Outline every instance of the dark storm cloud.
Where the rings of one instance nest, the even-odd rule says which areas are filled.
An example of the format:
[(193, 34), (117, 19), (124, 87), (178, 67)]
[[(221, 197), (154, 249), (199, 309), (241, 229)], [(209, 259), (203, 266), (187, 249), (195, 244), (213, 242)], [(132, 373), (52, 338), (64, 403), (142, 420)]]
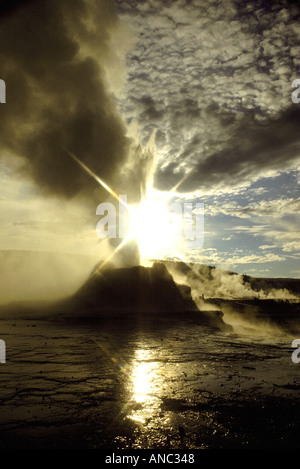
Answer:
[[(212, 188), (216, 189), (248, 184), (260, 177), (274, 174), (279, 171), (283, 171), (288, 168), (299, 159), (300, 149), (299, 129), (300, 125), (300, 108), (292, 107), (283, 113), (280, 117), (261, 123), (256, 122), (253, 118), (246, 116), (234, 131), (225, 148), (212, 154), (201, 161), (197, 161), (188, 178), (177, 190), (181, 191), (208, 190)], [(171, 163), (165, 169), (158, 172), (156, 176), (156, 183), (159, 188), (165, 188), (167, 183), (172, 187), (185, 173), (176, 171), (178, 167)], [(188, 153), (188, 146), (186, 152), (182, 154), (183, 162)], [(195, 140), (194, 144), (199, 145), (199, 141)], [(193, 147), (193, 141), (189, 145)]]
[(82, 0), (33, 0), (0, 3), (0, 72), (7, 85), (7, 104), (0, 107), (1, 137), (1, 155), (13, 154), (23, 158), (23, 171), (31, 176), (44, 192), (68, 198), (78, 194), (91, 195), (98, 187), (68, 155), (64, 148), (73, 153), (106, 182), (111, 183), (116, 171), (125, 160), (128, 154), (129, 143), (124, 125), (118, 114), (115, 102), (108, 92), (105, 82), (105, 71), (102, 65), (109, 53), (110, 37), (119, 21), (112, 1), (106, 0), (86, 2)]

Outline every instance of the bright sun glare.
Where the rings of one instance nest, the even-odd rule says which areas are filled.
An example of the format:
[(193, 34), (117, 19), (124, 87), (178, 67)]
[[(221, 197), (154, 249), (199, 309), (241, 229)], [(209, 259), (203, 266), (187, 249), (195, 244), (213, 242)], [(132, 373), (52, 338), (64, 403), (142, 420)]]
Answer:
[(146, 195), (142, 197), (142, 201), (138, 204), (128, 206), (122, 202), (116, 192), (111, 188), (100, 178), (89, 169), (81, 160), (64, 147), (64, 149), (68, 154), (72, 158), (113, 197), (125, 206), (128, 211), (129, 218), (128, 235), (118, 246), (112, 254), (101, 264), (100, 269), (110, 260), (117, 251), (123, 248), (130, 239), (136, 239), (138, 243), (141, 257), (141, 262), (162, 257), (167, 253), (171, 252), (184, 261), (184, 259), (178, 251), (176, 246), (181, 237), (181, 217), (177, 216), (169, 210), (168, 203), (171, 196), (185, 179), (188, 174), (183, 178), (166, 195), (155, 190), (149, 185), (146, 191)]
[(164, 255), (170, 247), (174, 246), (176, 241), (176, 221), (174, 216), (169, 212), (167, 200), (157, 193), (151, 192), (138, 204), (130, 206), (129, 221), (129, 237), (137, 240), (140, 251), (141, 259), (150, 259), (157, 258)]

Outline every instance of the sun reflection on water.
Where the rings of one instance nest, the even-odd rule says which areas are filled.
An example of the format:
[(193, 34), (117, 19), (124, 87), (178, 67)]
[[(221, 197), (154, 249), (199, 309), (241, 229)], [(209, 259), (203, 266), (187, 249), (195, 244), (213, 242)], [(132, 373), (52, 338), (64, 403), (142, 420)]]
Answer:
[(162, 377), (159, 370), (159, 366), (157, 362), (157, 358), (153, 354), (153, 350), (137, 349), (135, 352), (133, 361), (131, 365), (131, 372), (128, 381), (128, 389), (130, 396), (130, 404), (131, 410), (129, 418), (140, 424), (146, 424), (154, 415), (158, 411), (160, 402), (160, 396), (159, 396), (162, 386)]
[(150, 399), (151, 399), (151, 391), (153, 391), (153, 382), (156, 376), (155, 369), (155, 362), (151, 361), (151, 357), (149, 351), (141, 349), (135, 351), (135, 355), (132, 372), (131, 379), (131, 386), (132, 398), (135, 402), (139, 403), (143, 403)]

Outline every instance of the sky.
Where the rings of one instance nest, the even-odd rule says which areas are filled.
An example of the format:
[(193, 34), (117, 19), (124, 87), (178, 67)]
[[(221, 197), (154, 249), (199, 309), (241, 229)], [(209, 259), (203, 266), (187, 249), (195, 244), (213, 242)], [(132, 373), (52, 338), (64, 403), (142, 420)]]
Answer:
[[(260, 277), (300, 277), (299, 252), (299, 209), (300, 103), (292, 103), (292, 82), (300, 76), (300, 7), (297, 1), (167, 0), (88, 0), (29, 0), (24, 2), (0, 2), (0, 78), (5, 80), (7, 89), (6, 104), (0, 104), (1, 123), (0, 162), (0, 249), (40, 250), (101, 255), (105, 245), (96, 235), (96, 205), (106, 198), (106, 193), (69, 155), (74, 154), (119, 194), (128, 194), (129, 200), (135, 202), (139, 199), (140, 187), (150, 174), (153, 187), (163, 195), (182, 182), (172, 194), (172, 201), (204, 203), (204, 246), (182, 246), (180, 255), (188, 261), (199, 262)], [(174, 251), (165, 255), (174, 259)]]
[(260, 276), (300, 276), (299, 255), (299, 208), (300, 104), (293, 103), (291, 97), (293, 80), (300, 77), (300, 3), (284, 1), (184, 1), (129, 1), (117, 0), (118, 10), (122, 18), (131, 25), (138, 39), (127, 56), (128, 77), (123, 98), (120, 104), (128, 123), (136, 121), (141, 141), (145, 145), (154, 130), (158, 162), (155, 177), (155, 188), (167, 191), (188, 173), (189, 175), (178, 189), (182, 200), (205, 203), (205, 238), (202, 250), (190, 250), (184, 254), (190, 259)]

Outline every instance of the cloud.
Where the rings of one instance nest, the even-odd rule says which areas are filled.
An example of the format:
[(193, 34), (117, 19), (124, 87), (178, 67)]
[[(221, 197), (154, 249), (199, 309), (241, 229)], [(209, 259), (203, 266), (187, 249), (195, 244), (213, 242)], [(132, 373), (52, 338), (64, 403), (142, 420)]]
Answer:
[(300, 241), (298, 240), (296, 241), (292, 241), (284, 244), (283, 249), (283, 251), (288, 252), (297, 252), (300, 258)]
[[(287, 171), (299, 164), (300, 140), (297, 131), (300, 125), (300, 110), (292, 108), (282, 113), (280, 117), (267, 121), (262, 124), (247, 116), (241, 121), (239, 126), (234, 130), (231, 139), (226, 143), (226, 147), (196, 162), (191, 174), (181, 186), (178, 190), (188, 192), (197, 190), (206, 191), (230, 188), (232, 186), (248, 186), (255, 181), (266, 176), (273, 177), (283, 171)], [(173, 163), (157, 173), (156, 181), (157, 186), (162, 189), (166, 184), (166, 180), (170, 185), (174, 185), (184, 174), (184, 169), (179, 173)]]
[(263, 217), (265, 221), (267, 216), (278, 219), (288, 215), (298, 215), (300, 210), (300, 198), (279, 198), (281, 199), (269, 200), (262, 200), (248, 204), (243, 206), (233, 202), (219, 205), (206, 205), (206, 215), (216, 215), (221, 213), (227, 215), (240, 218), (253, 219), (253, 217)]
[(298, 50), (300, 35), (299, 25), (300, 11), (298, 4), (279, 0), (275, 1), (270, 5), (264, 1), (248, 2), (201, 0), (167, 2), (160, 0), (151, 0), (144, 2), (117, 0), (118, 8), (121, 14), (135, 29), (138, 39), (135, 48), (128, 54), (128, 70), (127, 99), (121, 102), (122, 109), (128, 120), (135, 119), (139, 121), (141, 141), (147, 141), (154, 128), (158, 129), (156, 141), (158, 156), (158, 165), (155, 181), (157, 189), (166, 190), (173, 186), (190, 171), (190, 175), (178, 189), (183, 192), (207, 192), (230, 191), (249, 186), (252, 182), (263, 177), (272, 177), (282, 171), (297, 167), (300, 147), (299, 136), (300, 110), (291, 104), (291, 83), (298, 73)]
[(278, 219), (274, 215), (274, 223), (257, 225), (253, 224), (250, 226), (231, 226), (230, 231), (240, 234), (249, 235), (262, 239), (271, 245), (260, 245), (258, 248), (264, 250), (269, 248), (276, 249), (281, 249), (286, 258), (286, 253), (290, 253), (290, 257), (298, 258), (300, 254), (299, 229), (299, 222), (298, 217), (288, 217), (284, 218), (279, 215)]

